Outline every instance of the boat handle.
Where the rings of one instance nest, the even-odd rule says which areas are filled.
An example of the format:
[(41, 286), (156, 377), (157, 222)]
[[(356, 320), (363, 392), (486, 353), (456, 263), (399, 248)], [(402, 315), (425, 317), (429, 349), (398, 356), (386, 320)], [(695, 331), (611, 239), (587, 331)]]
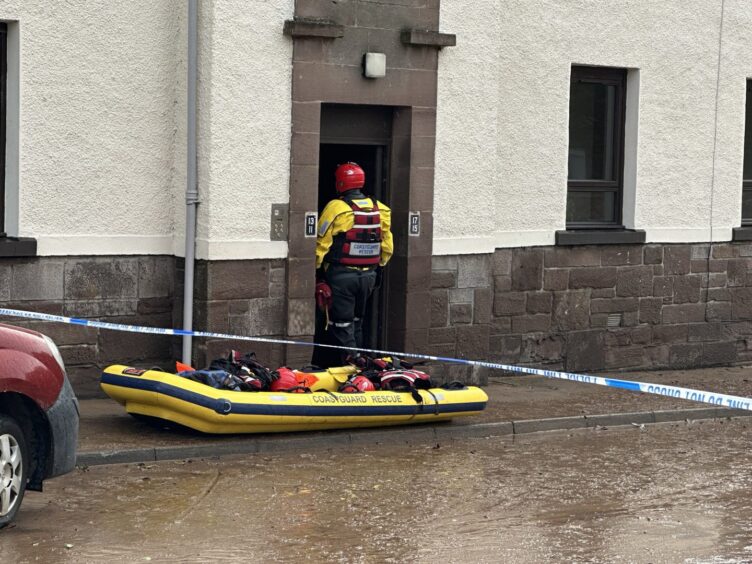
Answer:
[(225, 415), (229, 414), (232, 410), (232, 403), (228, 400), (223, 398), (219, 398), (215, 406), (215, 411), (221, 415)]

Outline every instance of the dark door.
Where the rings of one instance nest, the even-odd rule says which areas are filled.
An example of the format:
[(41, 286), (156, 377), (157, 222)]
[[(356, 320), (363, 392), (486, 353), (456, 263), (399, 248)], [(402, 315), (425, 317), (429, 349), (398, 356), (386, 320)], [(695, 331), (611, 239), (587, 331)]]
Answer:
[[(319, 159), (319, 173), (318, 200), (320, 213), (330, 200), (337, 197), (334, 181), (334, 173), (337, 165), (354, 161), (364, 169), (366, 179), (363, 193), (390, 207), (389, 178), (389, 160), (391, 136), (391, 108), (326, 105), (322, 107), (321, 140)], [(364, 321), (364, 347), (369, 348), (383, 348), (386, 342), (385, 336), (388, 330), (388, 268), (381, 285), (373, 294), (369, 304), (367, 317)], [(321, 354), (326, 349), (318, 349), (313, 361), (319, 364), (337, 364), (332, 353)], [(326, 342), (323, 319), (318, 319), (316, 342)]]

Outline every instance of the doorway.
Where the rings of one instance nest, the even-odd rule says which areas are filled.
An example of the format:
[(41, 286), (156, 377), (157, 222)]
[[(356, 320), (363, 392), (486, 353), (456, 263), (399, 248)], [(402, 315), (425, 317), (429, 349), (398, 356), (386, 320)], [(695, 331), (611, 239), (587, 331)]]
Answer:
[[(334, 172), (339, 164), (354, 162), (361, 166), (365, 173), (364, 194), (391, 207), (389, 175), (392, 112), (392, 108), (336, 105), (323, 105), (321, 115), (321, 129), (319, 159), (318, 208), (319, 214), (331, 199), (338, 197), (334, 186)], [(389, 300), (389, 268), (384, 271), (380, 287), (371, 295), (363, 325), (364, 347), (374, 349), (385, 348), (389, 328), (388, 304)], [(342, 363), (336, 350), (316, 348), (314, 355), (314, 365), (334, 365)], [(315, 342), (327, 342), (323, 316), (317, 316)]]

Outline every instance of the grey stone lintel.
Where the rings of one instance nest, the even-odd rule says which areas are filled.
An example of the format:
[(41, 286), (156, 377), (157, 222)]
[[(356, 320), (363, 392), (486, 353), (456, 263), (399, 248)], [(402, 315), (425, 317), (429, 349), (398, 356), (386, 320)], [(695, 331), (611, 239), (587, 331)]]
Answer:
[(36, 239), (27, 237), (0, 237), (0, 257), (32, 257), (37, 255), (37, 243)]
[(297, 37), (329, 39), (336, 39), (344, 36), (344, 26), (328, 20), (322, 20), (302, 18), (297, 19), (284, 21), (283, 33), (288, 36), (295, 38)]
[(752, 226), (741, 226), (733, 229), (732, 241), (752, 241)]
[(440, 48), (456, 46), (456, 35), (427, 30), (411, 29), (402, 32), (401, 39), (404, 44), (420, 46), (425, 46)]
[(556, 246), (594, 245), (617, 244), (640, 244), (645, 242), (646, 236), (644, 230), (564, 230), (556, 231)]

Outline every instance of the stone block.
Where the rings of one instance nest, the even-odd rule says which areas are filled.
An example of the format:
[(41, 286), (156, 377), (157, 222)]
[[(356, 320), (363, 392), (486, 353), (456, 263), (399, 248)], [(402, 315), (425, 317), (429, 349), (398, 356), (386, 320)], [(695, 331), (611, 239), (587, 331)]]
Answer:
[(573, 291), (569, 292), (558, 292), (554, 293), (553, 303), (552, 320), (553, 328), (558, 330), (565, 331), (582, 329), (586, 329), (589, 323), (590, 307), (588, 296), (586, 291)]
[(473, 304), (457, 304), (450, 304), (449, 311), (450, 321), (450, 325), (461, 324), (468, 324), (473, 322)]
[(139, 267), (139, 259), (133, 258), (119, 258), (115, 259), (68, 259), (65, 264), (65, 300), (116, 298), (134, 298), (138, 296)]
[(491, 334), (496, 335), (504, 335), (508, 334), (512, 332), (512, 326), (511, 317), (506, 316), (504, 317), (496, 317), (492, 318), (491, 327)]
[(700, 366), (703, 352), (703, 345), (698, 343), (678, 344), (670, 346), (669, 353), (669, 364), (671, 368), (680, 369), (694, 368)]
[(653, 342), (657, 344), (668, 344), (683, 343), (687, 342), (688, 336), (688, 325), (660, 325), (653, 328)]
[(457, 284), (456, 272), (452, 271), (433, 271), (431, 278), (431, 286), (433, 289), (444, 288), (455, 288)]
[[(316, 307), (314, 298), (306, 299), (290, 299), (287, 303), (287, 335), (294, 337), (312, 335), (315, 331), (315, 309)], [(270, 326), (267, 328), (268, 334), (280, 327)], [(284, 304), (284, 299), (280, 301)]]
[(562, 361), (564, 354), (564, 337), (560, 335), (540, 334), (530, 334), (522, 336), (522, 348), (519, 362), (536, 365), (558, 363)]
[(512, 258), (512, 249), (496, 249), (492, 258), (492, 272), (494, 276), (511, 276)]
[(495, 316), (521, 314), (526, 311), (526, 294), (523, 292), (509, 292), (507, 293), (498, 293), (494, 294), (494, 301), (493, 310)]
[(613, 313), (634, 311), (638, 311), (639, 307), (639, 302), (638, 298), (628, 298), (600, 299), (591, 299), (591, 313)]
[[(300, 259), (300, 258), (288, 258), (288, 269), (282, 271), (283, 281), (285, 276), (288, 289), (288, 294), (290, 298), (310, 298), (314, 297), (315, 293), (316, 273), (315, 275), (315, 259), (311, 258)], [(271, 289), (275, 284), (275, 278), (280, 269), (274, 269), (269, 272), (270, 287), (269, 294), (272, 294)], [(262, 290), (258, 288), (254, 291), (259, 294)], [(270, 296), (268, 297), (285, 297), (283, 296)], [(250, 298), (254, 296), (243, 296)], [(265, 296), (255, 296), (256, 297), (267, 297)]]
[(705, 320), (705, 313), (706, 305), (697, 303), (699, 304), (687, 304), (665, 305), (662, 310), (662, 323), (667, 325), (674, 324), (700, 322)]
[(609, 329), (605, 334), (604, 341), (607, 348), (625, 346), (631, 344), (631, 337), (629, 329)]
[(662, 315), (663, 302), (662, 298), (641, 298), (639, 302), (639, 322), (644, 323), (653, 324), (653, 325), (661, 323)]
[(696, 244), (691, 246), (691, 260), (703, 260), (707, 261), (710, 257), (710, 244)]
[(748, 265), (748, 259), (732, 259), (728, 261), (727, 270), (727, 284), (732, 287), (739, 286), (745, 286), (747, 281)]
[(433, 345), (455, 344), (456, 340), (457, 331), (455, 327), (438, 327), (429, 329), (429, 343)]
[(687, 326), (688, 330), (688, 341), (691, 342), (714, 341), (719, 341), (723, 333), (722, 324), (717, 322), (709, 322), (707, 323), (692, 324)]
[(207, 264), (207, 299), (216, 300), (248, 299), (253, 298), (268, 298), (269, 286), (269, 275), (270, 269), (268, 260), (238, 260), (236, 261), (213, 261)]
[(591, 295), (590, 293), (591, 298), (616, 298), (616, 292), (615, 288), (601, 288), (592, 290)]
[(653, 327), (649, 326), (642, 325), (634, 328), (630, 330), (630, 336), (632, 344), (649, 344), (652, 340)]
[(432, 256), (432, 271), (457, 271), (458, 267), (458, 255), (441, 255), (437, 256)]
[(480, 288), (489, 287), (491, 283), (491, 255), (480, 254), (478, 255), (463, 255), (458, 257), (457, 284), (458, 288)]
[(142, 298), (138, 300), (137, 307), (137, 313), (147, 315), (157, 313), (164, 313), (171, 312), (174, 307), (174, 301), (172, 297), (156, 297), (152, 298)]
[(657, 265), (663, 263), (663, 246), (659, 245), (648, 245), (644, 247), (643, 260), (644, 264), (649, 265)]
[(701, 361), (704, 366), (718, 365), (726, 365), (731, 364), (737, 361), (737, 349), (735, 341), (727, 341), (725, 342), (705, 342), (702, 346), (702, 356)]
[(504, 292), (511, 291), (512, 286), (511, 281), (511, 276), (494, 276), (494, 292)]
[(433, 290), (431, 294), (430, 323), (432, 327), (442, 327), (448, 325), (449, 319), (449, 303), (447, 290)]
[(673, 296), (674, 282), (674, 277), (666, 276), (660, 276), (653, 279), (653, 296), (662, 297)]
[(569, 371), (599, 370), (605, 366), (605, 357), (604, 332), (600, 330), (592, 330), (588, 331), (574, 331), (568, 334), (566, 340), (566, 346), (565, 367)]
[(97, 360), (97, 349), (95, 345), (84, 344), (80, 345), (59, 346), (60, 352), (67, 367), (68, 366), (86, 364), (94, 364)]
[[(247, 334), (252, 336), (261, 335), (280, 335), (285, 333), (286, 305), (286, 300), (277, 298), (257, 298), (249, 301), (249, 331)], [(313, 309), (313, 299), (307, 300), (300, 300), (301, 306), (301, 312), (304, 303), (308, 303), (310, 308)], [(292, 303), (298, 300), (291, 300)], [(301, 327), (305, 324), (301, 323)]]
[(66, 301), (63, 310), (64, 315), (72, 317), (89, 318), (100, 318), (129, 316), (136, 315), (138, 311), (139, 300), (135, 299), (109, 299), (107, 300), (88, 300)]
[(614, 287), (617, 282), (617, 271), (616, 267), (601, 267), (599, 268), (575, 268), (570, 271), (569, 284), (569, 289), (598, 288), (607, 288)]
[[(58, 347), (69, 345), (96, 344), (99, 329), (78, 325), (49, 322), (33, 322), (25, 326), (31, 329), (43, 333), (52, 339)], [(17, 325), (18, 323), (12, 322)]]
[(532, 314), (530, 315), (516, 316), (512, 318), (512, 333), (518, 333), (547, 332), (551, 326), (551, 314)]
[(448, 290), (448, 296), (450, 304), (459, 303), (468, 303), (472, 304), (474, 297), (474, 288), (454, 288)]
[(527, 312), (532, 314), (541, 313), (549, 313), (552, 311), (553, 299), (553, 294), (549, 292), (529, 292), (527, 295)]
[(493, 304), (493, 294), (490, 288), (479, 288), (474, 291), (473, 314), (474, 323), (489, 324), (492, 318)]
[(601, 265), (606, 266), (639, 265), (643, 263), (643, 249), (642, 245), (635, 245), (615, 246), (607, 245), (602, 247), (601, 252)]
[(707, 300), (710, 302), (717, 301), (722, 302), (726, 302), (731, 300), (731, 292), (726, 288), (714, 288), (710, 287), (707, 292)]
[[(148, 360), (170, 359), (172, 355), (172, 341), (180, 339), (175, 337), (112, 331), (100, 331), (98, 337), (98, 361), (101, 365), (116, 362), (126, 364), (130, 364)], [(159, 327), (170, 327), (172, 316), (165, 314), (150, 316), (128, 317), (116, 318), (111, 321), (118, 323)]]
[(653, 270), (651, 266), (637, 266), (635, 267), (624, 267), (618, 269), (618, 280), (616, 284), (616, 292), (617, 296), (626, 297), (641, 297), (653, 295)]
[(644, 347), (631, 347), (626, 347), (610, 348), (606, 350), (605, 357), (605, 364), (607, 369), (624, 368), (635, 368), (647, 365), (644, 353)]
[[(64, 275), (65, 267), (63, 262), (57, 260), (40, 259), (14, 264), (12, 268), (12, 280), (3, 293), (8, 294), (7, 288), (10, 288), (9, 299), (14, 301), (33, 300), (62, 300), (64, 296)], [(5, 280), (8, 281), (7, 274)]]
[(728, 289), (731, 296), (732, 314), (732, 318), (736, 320), (752, 319), (752, 288), (744, 287), (733, 287)]
[[(734, 313), (733, 304), (726, 302), (711, 302), (706, 305), (706, 317), (708, 321), (726, 321), (734, 319)], [(752, 319), (752, 315), (748, 312), (744, 315), (747, 315), (746, 319)]]
[(464, 325), (457, 327), (457, 355), (461, 358), (477, 360), (481, 360), (487, 358), (489, 349), (490, 327), (487, 325)]
[(657, 346), (648, 346), (643, 349), (646, 357), (651, 368), (663, 368), (669, 366), (669, 345), (659, 345)]
[(726, 286), (728, 281), (727, 275), (724, 271), (723, 273), (710, 273), (708, 279), (708, 288), (722, 288)]
[(601, 265), (601, 253), (598, 247), (555, 247), (546, 249), (545, 256), (545, 268), (576, 267), (592, 267)]
[(489, 352), (492, 359), (504, 362), (514, 363), (519, 362), (522, 340), (520, 336), (492, 336), (489, 341)]
[(701, 276), (695, 275), (689, 275), (685, 276), (676, 276), (674, 282), (674, 289), (673, 302), (678, 304), (683, 303), (696, 303), (700, 301), (700, 296), (702, 285), (702, 280)]
[(737, 251), (736, 246), (728, 243), (722, 243), (720, 244), (713, 244), (711, 251), (712, 258), (725, 259), (733, 258), (737, 258), (738, 254)]
[(519, 291), (526, 290), (538, 290), (542, 289), (543, 268), (543, 251), (539, 249), (514, 250), (512, 262), (512, 288)]
[(594, 314), (590, 316), (590, 328), (605, 328), (608, 326), (608, 322), (609, 314)]
[(709, 265), (707, 260), (691, 260), (690, 269), (691, 273), (705, 273), (709, 271)]
[(137, 295), (141, 298), (149, 298), (170, 297), (174, 296), (176, 266), (174, 257), (154, 256), (147, 256), (138, 258), (138, 288)]
[[(101, 367), (94, 365), (73, 365), (66, 367), (68, 377), (76, 395), (79, 400), (86, 399), (95, 399), (107, 397), (100, 387), (100, 380), (102, 371)], [(81, 456), (79, 453), (79, 460)]]
[[(408, 330), (424, 330), (427, 342), (427, 331), (431, 324), (429, 316), (425, 314), (431, 309), (431, 292), (426, 291), (424, 292), (414, 292), (409, 295), (409, 299), (405, 305), (405, 313), (407, 322), (406, 326)], [(414, 351), (419, 349), (411, 349)]]
[(561, 290), (565, 290), (568, 288), (569, 280), (569, 269), (545, 269), (544, 274), (543, 289), (552, 291)]
[(664, 249), (664, 261), (665, 273), (674, 275), (687, 274), (690, 272), (691, 251), (691, 245), (667, 245)]

